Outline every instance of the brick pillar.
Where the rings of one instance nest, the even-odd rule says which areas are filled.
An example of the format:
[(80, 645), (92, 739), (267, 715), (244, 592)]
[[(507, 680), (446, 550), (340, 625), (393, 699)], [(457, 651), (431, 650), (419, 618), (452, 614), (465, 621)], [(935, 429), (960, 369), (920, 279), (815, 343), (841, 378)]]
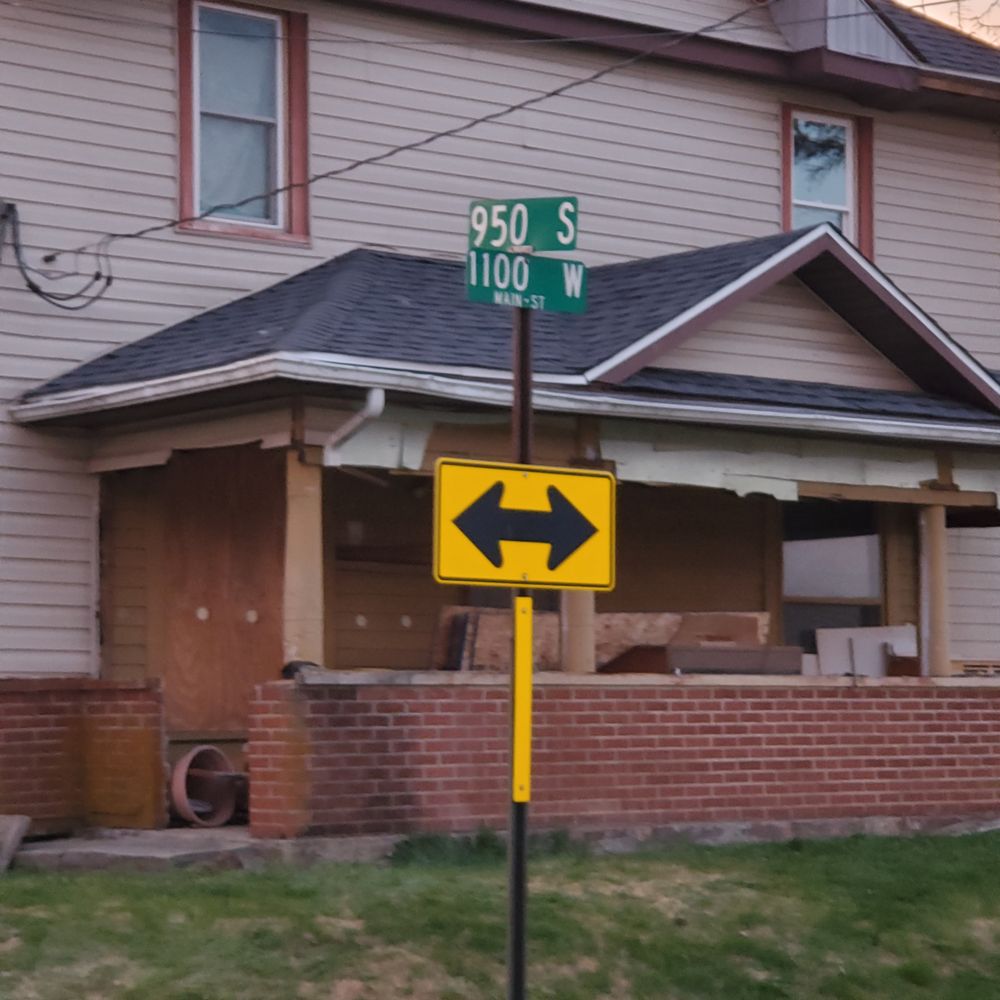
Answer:
[(312, 822), (310, 802), (311, 788), (309, 771), (311, 744), (306, 719), (307, 703), (294, 681), (278, 681), (256, 686), (250, 710), (247, 756), (250, 778), (250, 827), (252, 836), (278, 838), (294, 837), (306, 833)]

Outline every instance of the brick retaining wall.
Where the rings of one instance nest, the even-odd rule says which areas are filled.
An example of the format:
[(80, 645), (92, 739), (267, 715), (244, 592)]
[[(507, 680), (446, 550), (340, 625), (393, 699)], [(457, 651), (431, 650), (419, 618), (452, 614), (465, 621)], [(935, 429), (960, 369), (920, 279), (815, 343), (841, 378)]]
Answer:
[(0, 814), (24, 814), (32, 818), (31, 834), (64, 833), (86, 825), (147, 828), (165, 825), (166, 813), (164, 764), (165, 750), (162, 701), (158, 686), (103, 682), (91, 679), (62, 677), (49, 679), (0, 679)]
[[(819, 683), (692, 683), (690, 678), (561, 678), (536, 684), (532, 827), (586, 830), (656, 829), (691, 823), (826, 821), (865, 817), (901, 817), (929, 824), (1000, 815), (1000, 686), (901, 681), (851, 685), (841, 678)], [(453, 832), (506, 824), (508, 706), (503, 682), (351, 682), (345, 677), (334, 683), (271, 682), (258, 688), (251, 712), (251, 830), (260, 837), (292, 836), (304, 833)]]

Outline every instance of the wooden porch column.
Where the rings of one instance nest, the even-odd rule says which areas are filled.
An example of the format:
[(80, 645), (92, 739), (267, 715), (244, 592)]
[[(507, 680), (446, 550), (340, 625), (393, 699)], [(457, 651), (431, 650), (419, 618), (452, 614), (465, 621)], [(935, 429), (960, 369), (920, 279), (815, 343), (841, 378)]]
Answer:
[(950, 656), (948, 569), (946, 527), (946, 508), (942, 505), (922, 507), (920, 519), (921, 564), (921, 599), (920, 650), (922, 671), (932, 676), (946, 676), (951, 673)]
[(591, 591), (563, 591), (560, 612), (561, 663), (563, 672), (582, 673), (592, 673), (596, 672), (595, 623), (595, 593)]
[(302, 659), (322, 664), (324, 660), (324, 593), (322, 507), (322, 465), (306, 465), (295, 448), (286, 452), (286, 504), (283, 603), (283, 647), (285, 660)]

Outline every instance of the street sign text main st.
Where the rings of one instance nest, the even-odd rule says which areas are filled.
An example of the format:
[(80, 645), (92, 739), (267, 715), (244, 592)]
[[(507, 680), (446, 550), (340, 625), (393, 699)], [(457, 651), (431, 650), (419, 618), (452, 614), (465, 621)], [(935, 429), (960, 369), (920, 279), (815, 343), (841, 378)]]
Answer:
[(585, 265), (581, 262), (556, 258), (535, 257), (529, 255), (470, 249), (467, 256), (466, 275), (467, 297), (472, 301), (526, 309), (578, 313), (585, 311), (587, 286)]
[(615, 479), (609, 472), (442, 459), (436, 466), (434, 545), (434, 573), (441, 583), (548, 589), (610, 590), (614, 587)]

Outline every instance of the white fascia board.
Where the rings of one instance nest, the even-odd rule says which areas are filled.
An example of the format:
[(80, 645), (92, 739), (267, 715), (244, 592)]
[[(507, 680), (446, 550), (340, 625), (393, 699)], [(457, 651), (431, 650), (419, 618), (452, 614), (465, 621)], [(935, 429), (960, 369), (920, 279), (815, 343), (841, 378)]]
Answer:
[[(361, 388), (379, 388), (504, 409), (512, 404), (512, 389), (509, 382), (476, 382), (436, 374), (351, 366), (342, 367), (290, 354), (277, 354), (187, 376), (180, 376), (92, 393), (87, 399), (77, 393), (24, 404), (15, 410), (15, 418), (25, 423), (75, 415), (276, 378)], [(533, 395), (535, 407), (543, 412), (739, 427), (926, 442), (930, 441), (996, 447), (1000, 446), (1000, 425), (962, 424), (828, 413), (815, 411), (715, 403), (669, 401), (597, 393), (556, 386), (536, 385)]]
[(824, 223), (768, 258), (713, 294), (701, 300), (680, 314), (621, 350), (611, 357), (588, 370), (585, 375), (588, 381), (599, 380), (608, 372), (724, 300), (783, 261), (824, 236), (834, 233), (833, 228)]
[[(296, 352), (287, 356), (339, 367), (356, 367), (368, 370), (380, 370), (427, 373), (458, 377), (496, 381), (511, 381), (513, 377), (511, 370), (439, 364), (415, 363), (410, 361), (320, 352)], [(585, 375), (535, 373), (532, 380), (538, 383), (584, 386), (587, 382)]]
[(1000, 384), (989, 370), (984, 367), (967, 351), (954, 341), (940, 325), (914, 301), (903, 293), (869, 260), (834, 228), (824, 224), (829, 233), (844, 252), (851, 256), (902, 308), (918, 322), (928, 328), (944, 350), (950, 354), (957, 366), (966, 367), (977, 376), (986, 380), (994, 385), (1000, 396)]

